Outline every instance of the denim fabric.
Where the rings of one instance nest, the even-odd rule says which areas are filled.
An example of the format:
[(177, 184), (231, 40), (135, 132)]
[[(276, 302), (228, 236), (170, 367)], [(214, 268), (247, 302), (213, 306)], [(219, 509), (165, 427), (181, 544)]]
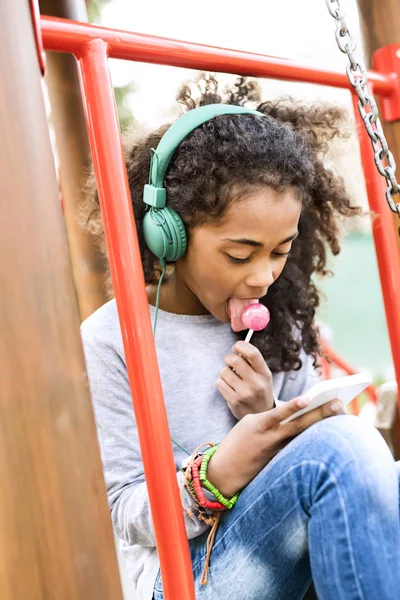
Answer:
[[(242, 492), (235, 507), (224, 513), (216, 535), (211, 557), (208, 585), (200, 585), (206, 550), (207, 533), (189, 541), (197, 600), (297, 600), (303, 598), (313, 578), (318, 598), (325, 600), (398, 600), (400, 596), (400, 566), (399, 469), (379, 433), (359, 418), (350, 416), (337, 416), (322, 421), (312, 426), (289, 443)], [(163, 600), (162, 580), (159, 572), (154, 589), (154, 600)]]

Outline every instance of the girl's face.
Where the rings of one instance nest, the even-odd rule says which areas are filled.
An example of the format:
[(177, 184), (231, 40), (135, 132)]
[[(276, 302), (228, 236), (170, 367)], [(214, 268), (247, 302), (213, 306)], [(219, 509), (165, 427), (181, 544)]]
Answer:
[(175, 288), (180, 300), (180, 311), (189, 314), (199, 314), (210, 313), (222, 322), (229, 322), (228, 306), (230, 299), (259, 299), (266, 295), (269, 288), (282, 272), (293, 242), (298, 232), (298, 224), (302, 207), (294, 189), (278, 192), (268, 187), (256, 188), (244, 197), (228, 206), (222, 222), (218, 225), (201, 225), (190, 229), (188, 250), (185, 256), (176, 263), (175, 278)]

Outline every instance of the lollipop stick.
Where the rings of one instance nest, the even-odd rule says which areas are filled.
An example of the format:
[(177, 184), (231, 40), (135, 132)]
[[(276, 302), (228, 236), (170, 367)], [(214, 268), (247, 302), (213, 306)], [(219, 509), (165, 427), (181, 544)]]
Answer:
[(245, 339), (245, 342), (250, 342), (251, 339), (254, 332), (254, 330), (250, 329), (249, 329)]

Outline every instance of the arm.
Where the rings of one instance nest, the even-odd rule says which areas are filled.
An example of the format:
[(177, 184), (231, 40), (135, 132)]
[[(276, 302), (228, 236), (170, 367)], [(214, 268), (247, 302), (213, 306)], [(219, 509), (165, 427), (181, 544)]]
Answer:
[(226, 436), (219, 445), (217, 450), (210, 460), (207, 473), (208, 480), (228, 499), (246, 486), (269, 462), (281, 449), (295, 437), (313, 424), (325, 418), (345, 413), (344, 409), (340, 402), (333, 401), (311, 411), (283, 425), (283, 421), (308, 404), (308, 399), (300, 397), (284, 402), (279, 407), (271, 409), (262, 413), (245, 415)]
[[(139, 544), (143, 546), (155, 547), (155, 538), (139, 443), (126, 367), (123, 359), (112, 346), (96, 338), (83, 325), (82, 334), (87, 370), (95, 416), (104, 474), (113, 525), (118, 536), (129, 544)], [(206, 530), (208, 526), (196, 519), (197, 509), (191, 497), (185, 489), (183, 496), (184, 505), (192, 512), (193, 518), (184, 513), (186, 530), (189, 539), (198, 536)], [(183, 473), (177, 472), (177, 483), (181, 487)]]
[[(294, 437), (319, 420), (337, 414), (341, 414), (345, 412), (342, 406), (337, 413), (331, 404), (326, 404), (287, 424), (280, 426), (280, 421), (285, 419), (284, 415), (291, 415), (302, 406), (302, 396), (321, 378), (313, 365), (313, 359), (302, 350), (301, 355), (302, 365), (301, 370), (284, 373), (279, 398), (273, 397), (276, 407), (261, 413), (249, 411), (222, 441), (217, 451), (210, 461), (208, 471), (208, 478), (221, 492), (226, 497), (230, 497), (249, 483), (271, 459), (280, 450)], [(293, 424), (293, 429), (285, 429), (289, 424)], [(241, 346), (241, 353), (245, 354), (245, 347)]]

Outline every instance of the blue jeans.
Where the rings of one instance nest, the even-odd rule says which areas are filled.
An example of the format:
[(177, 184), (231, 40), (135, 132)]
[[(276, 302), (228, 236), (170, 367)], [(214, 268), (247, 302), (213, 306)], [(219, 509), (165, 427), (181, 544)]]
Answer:
[[(359, 418), (350, 416), (335, 416), (315, 424), (291, 441), (258, 475), (242, 492), (235, 507), (223, 514), (212, 549), (208, 585), (199, 584), (204, 564), (208, 532), (190, 541), (190, 547), (197, 600), (299, 600), (303, 598), (313, 578), (318, 598), (325, 600), (398, 600), (400, 596), (400, 559), (399, 470), (379, 432)], [(159, 572), (154, 589), (154, 600), (163, 600), (162, 581)]]

